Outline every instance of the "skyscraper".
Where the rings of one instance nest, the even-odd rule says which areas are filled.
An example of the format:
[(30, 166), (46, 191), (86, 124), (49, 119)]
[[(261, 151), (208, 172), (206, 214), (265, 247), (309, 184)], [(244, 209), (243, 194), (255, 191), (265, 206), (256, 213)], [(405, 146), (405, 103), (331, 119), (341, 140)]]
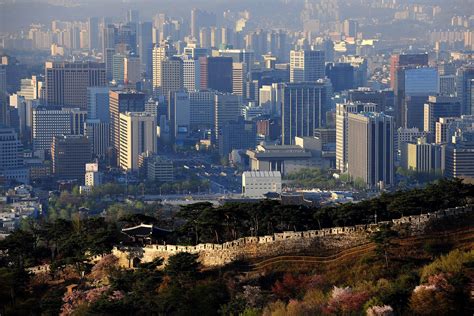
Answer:
[(141, 62), (143, 72), (145, 73), (145, 78), (152, 79), (153, 68), (152, 55), (153, 50), (152, 29), (152, 22), (140, 22), (139, 42), (138, 40), (140, 62)]
[(351, 89), (355, 87), (354, 69), (355, 68), (348, 63), (329, 63), (326, 67), (326, 75), (331, 81), (333, 88), (334, 92), (339, 92), (345, 90)]
[(119, 164), (120, 168), (127, 171), (134, 170), (138, 170), (138, 163), (139, 155), (146, 152), (156, 153), (157, 140), (156, 135), (156, 118), (148, 113), (142, 112), (126, 112), (124, 113), (120, 113), (120, 131)]
[(55, 136), (71, 134), (71, 115), (68, 111), (56, 109), (37, 108), (32, 111), (32, 137), (34, 150), (41, 150), (50, 151), (52, 142)]
[(352, 179), (356, 181), (360, 179), (366, 183), (368, 187), (372, 188), (394, 185), (394, 125), (393, 118), (382, 113), (366, 112), (358, 113), (348, 113), (348, 172)]
[(177, 52), (175, 48), (173, 47), (172, 43), (168, 41), (164, 41), (159, 45), (155, 45), (152, 52), (153, 74), (153, 91), (160, 91), (160, 88), (163, 84), (162, 66), (162, 62), (167, 58), (174, 56)]
[(348, 137), (348, 113), (371, 112), (376, 112), (378, 108), (377, 104), (371, 103), (366, 103), (356, 102), (354, 103), (346, 103), (336, 104), (336, 169), (343, 173), (347, 171), (347, 165), (348, 157), (347, 159)]
[(233, 62), (232, 58), (228, 57), (207, 57), (207, 88), (210, 89), (225, 93), (232, 93), (232, 79), (233, 67), (232, 69)]
[(325, 76), (325, 56), (324, 51), (316, 50), (292, 50), (290, 53), (290, 82), (306, 82), (315, 81), (319, 79), (323, 79)]
[(256, 127), (256, 123), (252, 121), (246, 121), (241, 118), (236, 121), (230, 121), (224, 124), (223, 128), (220, 131), (218, 149), (219, 147), (219, 153), (221, 157), (227, 157), (232, 150), (237, 149), (254, 149), (257, 144), (256, 140), (257, 132)]
[(214, 96), (214, 130), (216, 141), (219, 137), (220, 129), (224, 126), (226, 122), (233, 121), (237, 120), (241, 114), (241, 109), (242, 99), (240, 96), (231, 94), (225, 94), (219, 93)]
[(436, 122), (438, 122), (439, 118), (446, 117), (459, 117), (461, 114), (461, 105), (457, 97), (441, 96), (429, 96), (428, 102), (424, 103), (424, 131), (429, 132), (434, 134), (435, 132)]
[(143, 112), (145, 109), (145, 94), (134, 90), (127, 90), (125, 91), (110, 91), (109, 94), (110, 123), (111, 125), (111, 143), (114, 150), (117, 160), (119, 157), (118, 155), (120, 147), (120, 120), (119, 122), (120, 113), (131, 112)]
[(190, 106), (190, 127), (192, 130), (203, 129), (211, 129), (214, 125), (214, 100), (216, 93), (211, 91), (195, 91), (193, 92), (189, 92)]
[(109, 101), (109, 87), (87, 87), (87, 115), (88, 119), (98, 119), (104, 122), (110, 122)]
[(55, 105), (67, 107), (77, 107), (83, 110), (87, 110), (87, 88), (94, 86), (105, 86), (107, 83), (106, 79), (105, 66), (103, 63), (86, 62), (46, 62), (45, 66), (46, 70), (45, 78), (46, 92), (46, 100), (49, 105)]
[(200, 74), (200, 65), (198, 60), (194, 59), (190, 56), (184, 55), (183, 58), (183, 87), (189, 91), (199, 90), (201, 85), (200, 82), (201, 75)]
[(467, 65), (469, 66), (464, 66), (458, 69), (457, 74), (456, 90), (456, 94), (459, 98), (461, 103), (462, 110), (462, 114), (469, 115), (474, 115), (474, 98), (472, 93), (474, 84), (473, 84), (472, 80), (474, 80), (474, 65)]
[(53, 172), (56, 178), (63, 180), (76, 180), (80, 183), (84, 183), (85, 175), (85, 165), (91, 161), (91, 150), (89, 142), (85, 136), (75, 135), (61, 135), (54, 137), (51, 149), (52, 162)]
[(283, 93), (283, 106), (281, 119), (282, 121), (282, 144), (287, 145), (292, 145), (296, 136), (300, 137), (313, 136), (315, 128), (322, 127), (325, 113), (329, 106), (329, 102), (331, 93), (331, 88), (330, 83), (326, 80), (322, 80), (317, 82), (291, 83), (285, 85)]
[(99, 41), (99, 21), (97, 17), (90, 17), (88, 21), (88, 29), (89, 39), (88, 46), (90, 50), (96, 50), (100, 48)]
[(395, 97), (395, 122), (398, 127), (405, 126), (405, 117), (403, 109), (403, 105), (405, 98), (405, 70), (407, 69), (419, 67), (428, 67), (428, 54), (424, 53), (422, 54), (396, 54), (391, 57), (390, 76), (390, 81), (391, 87), (394, 91)]
[(93, 158), (105, 159), (110, 145), (111, 124), (107, 122), (103, 122), (98, 119), (87, 119), (85, 125), (84, 130), (84, 134), (88, 139), (90, 143)]
[(0, 127), (0, 175), (9, 180), (14, 180), (21, 183), (28, 183), (28, 170), (24, 168), (24, 164), (23, 160), (22, 151), (23, 147), (19, 139), (17, 134), (13, 128), (8, 128)]

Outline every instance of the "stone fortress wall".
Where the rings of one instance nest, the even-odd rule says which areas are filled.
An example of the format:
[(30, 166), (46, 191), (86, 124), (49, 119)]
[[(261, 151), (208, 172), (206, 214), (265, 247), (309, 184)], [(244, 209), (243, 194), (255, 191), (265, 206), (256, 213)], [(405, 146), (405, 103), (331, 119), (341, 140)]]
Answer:
[(288, 231), (267, 236), (253, 237), (246, 237), (221, 244), (210, 243), (193, 246), (165, 245), (148, 245), (142, 248), (123, 248), (115, 247), (112, 253), (119, 258), (119, 265), (126, 268), (134, 267), (139, 262), (149, 262), (160, 256), (166, 262), (169, 257), (181, 252), (198, 254), (198, 259), (204, 267), (216, 267), (240, 260), (270, 257), (307, 252), (315, 253), (319, 252), (324, 253), (328, 251), (340, 251), (367, 243), (371, 233), (378, 230), (382, 225), (391, 224), (395, 227), (407, 226), (409, 233), (413, 235), (422, 234), (428, 223), (442, 218), (464, 214), (473, 211), (474, 205), (464, 206), (416, 216), (408, 216), (376, 224), (349, 226), (351, 227), (338, 227), (298, 232)]

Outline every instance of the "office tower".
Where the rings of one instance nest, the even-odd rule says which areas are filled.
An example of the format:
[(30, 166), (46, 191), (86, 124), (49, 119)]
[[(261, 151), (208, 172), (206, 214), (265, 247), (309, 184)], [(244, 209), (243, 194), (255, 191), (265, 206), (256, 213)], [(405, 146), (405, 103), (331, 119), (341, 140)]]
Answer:
[(134, 90), (127, 90), (123, 91), (109, 91), (109, 107), (110, 113), (111, 135), (111, 144), (115, 152), (114, 153), (116, 158), (119, 159), (118, 155), (120, 147), (120, 122), (119, 118), (121, 113), (130, 112), (143, 112), (145, 109), (145, 94)]
[(402, 112), (403, 126), (408, 128), (415, 127), (423, 130), (424, 103), (428, 100), (428, 96), (438, 94), (439, 90), (439, 82), (437, 70), (436, 68), (431, 68), (426, 67), (420, 68), (405, 69), (404, 74), (405, 74), (404, 85), (405, 83), (404, 92), (404, 100), (401, 108)]
[(123, 84), (124, 82), (124, 62), (125, 56), (126, 55), (117, 53), (113, 55), (112, 60), (112, 80), (117, 84)]
[(0, 94), (8, 93), (7, 92), (7, 65), (3, 64), (0, 64)]
[(88, 21), (88, 28), (89, 40), (88, 44), (89, 50), (97, 50), (100, 48), (99, 39), (99, 19), (96, 17), (90, 17)]
[(440, 75), (439, 78), (439, 94), (442, 95), (450, 96), (454, 96), (456, 92), (456, 76), (454, 75)]
[(52, 165), (53, 174), (57, 178), (63, 180), (76, 180), (80, 183), (84, 183), (85, 169), (85, 165), (91, 161), (91, 151), (89, 142), (85, 136), (75, 135), (61, 135), (53, 137), (53, 142), (51, 147)]
[(22, 183), (28, 183), (28, 170), (24, 168), (24, 164), (22, 152), (23, 148), (22, 144), (18, 138), (17, 134), (13, 128), (0, 127), (0, 176), (1, 176), (8, 180), (13, 180)]
[(200, 46), (204, 48), (209, 49), (211, 48), (211, 36), (210, 29), (207, 27), (202, 27), (199, 31), (199, 40)]
[(359, 113), (348, 113), (348, 173), (354, 181), (362, 180), (370, 188), (389, 186), (394, 184), (394, 153), (393, 149), (394, 135), (394, 125), (393, 118), (382, 113), (368, 112), (363, 112)]
[(357, 37), (358, 27), (358, 22), (354, 20), (353, 20), (345, 19), (342, 26), (343, 28), (343, 34), (347, 37)]
[(129, 171), (134, 171), (138, 170), (138, 161), (139, 155), (145, 152), (150, 152), (155, 153), (157, 144), (156, 129), (156, 118), (148, 113), (142, 112), (127, 112), (123, 113), (120, 113), (120, 136), (121, 134), (119, 152), (119, 166), (122, 170)]
[(451, 138), (449, 135), (448, 131), (451, 123), (455, 121), (456, 121), (457, 118), (453, 117), (440, 117), (436, 123), (435, 124), (435, 143), (440, 144), (451, 142)]
[(189, 94), (184, 91), (180, 91), (176, 92), (170, 92), (168, 109), (168, 116), (170, 123), (170, 131), (171, 137), (173, 141), (178, 137), (178, 133), (186, 137), (189, 132), (190, 128), (190, 103)]
[(378, 106), (374, 103), (364, 103), (358, 102), (352, 103), (346, 103), (336, 104), (336, 169), (340, 170), (343, 173), (347, 171), (348, 153), (348, 113), (370, 112), (374, 112), (378, 110)]
[(126, 56), (124, 59), (124, 75), (123, 79), (124, 83), (131, 86), (136, 88), (137, 84), (141, 82), (141, 69), (140, 58), (136, 56)]
[(439, 96), (429, 96), (428, 102), (424, 103), (424, 130), (428, 132), (435, 133), (436, 123), (440, 117), (459, 117), (461, 114), (461, 105), (457, 97)]
[(421, 173), (436, 173), (441, 174), (444, 167), (443, 164), (443, 150), (442, 146), (438, 144), (428, 143), (425, 138), (419, 138), (414, 142), (408, 143), (404, 143), (401, 149), (401, 166), (407, 170), (412, 170)]
[(207, 65), (207, 88), (210, 89), (225, 93), (232, 93), (232, 66), (233, 62), (231, 57), (208, 57), (206, 65)]
[(236, 121), (239, 117), (241, 113), (242, 98), (240, 96), (231, 94), (223, 94), (219, 93), (214, 96), (214, 129), (215, 139), (218, 140), (219, 136), (220, 129), (224, 126), (226, 122), (232, 121)]
[(97, 186), (102, 184), (103, 180), (103, 173), (99, 171), (99, 165), (96, 161), (95, 163), (87, 163), (85, 166), (85, 185), (91, 187)]
[(87, 111), (87, 88), (94, 86), (106, 86), (105, 67), (103, 63), (85, 62), (46, 62), (45, 66), (46, 70), (45, 80), (46, 90), (46, 101), (48, 105), (55, 105), (67, 107), (77, 107)]
[(247, 72), (245, 63), (233, 63), (232, 82), (233, 82), (232, 87), (232, 93), (240, 96), (245, 97), (247, 93), (246, 90), (246, 74)]
[(256, 140), (257, 132), (256, 127), (256, 123), (252, 121), (246, 121), (241, 118), (236, 121), (230, 121), (225, 123), (220, 131), (218, 149), (219, 147), (219, 153), (221, 157), (228, 157), (232, 150), (239, 149), (254, 149), (257, 144)]
[(326, 81), (298, 83), (290, 83), (285, 85), (283, 91), (282, 114), (281, 118), (282, 122), (282, 145), (292, 145), (296, 136), (300, 137), (313, 136), (314, 130), (316, 128), (322, 127), (324, 121), (323, 117), (326, 111), (329, 107), (329, 101), (331, 94), (330, 82)]
[(87, 87), (87, 115), (88, 119), (98, 119), (103, 122), (110, 122), (109, 101), (109, 87)]
[(191, 130), (202, 130), (211, 129), (214, 125), (214, 101), (216, 93), (211, 91), (193, 91), (189, 93), (190, 107), (190, 126)]
[(156, 45), (153, 49), (152, 53), (153, 73), (153, 90), (160, 91), (159, 90), (163, 83), (162, 63), (166, 58), (173, 57), (177, 52), (170, 41), (163, 41), (160, 45)]
[(118, 32), (114, 25), (110, 24), (105, 24), (104, 21), (104, 26), (102, 30), (102, 62), (105, 63), (106, 75), (107, 80), (110, 80), (112, 75), (112, 57), (115, 53), (115, 46), (117, 43)]
[(354, 85), (356, 88), (361, 87), (367, 87), (368, 71), (368, 62), (367, 58), (351, 55), (347, 56), (343, 55), (339, 60), (340, 62), (349, 64), (353, 67), (354, 71)]
[(247, 100), (252, 101), (256, 103), (259, 102), (259, 90), (260, 82), (257, 80), (246, 81), (246, 87), (245, 92), (246, 90), (246, 96), (245, 96)]
[(428, 67), (428, 54), (424, 53), (425, 54), (396, 54), (391, 57), (390, 74), (390, 83), (395, 95), (395, 122), (398, 127), (405, 126), (405, 114), (403, 109), (403, 105), (405, 98), (405, 70), (418, 67)]
[(290, 82), (306, 82), (315, 81), (319, 79), (323, 79), (325, 76), (325, 55), (323, 51), (315, 50), (291, 50), (290, 55)]
[(472, 91), (474, 85), (471, 80), (474, 80), (474, 65), (467, 65), (459, 68), (456, 75), (457, 79), (456, 84), (456, 96), (460, 99), (462, 111), (462, 114), (469, 115), (474, 115), (474, 103)]
[(138, 51), (142, 68), (146, 79), (152, 79), (153, 66), (152, 57), (153, 48), (152, 29), (152, 22), (141, 22), (139, 28), (140, 28), (138, 45), (139, 47)]
[(471, 132), (458, 136), (454, 143), (451, 143), (446, 146), (445, 161), (445, 176), (451, 178), (455, 177), (458, 178), (474, 178), (474, 140)]
[(93, 158), (104, 159), (106, 157), (110, 144), (111, 124), (107, 122), (100, 121), (99, 119), (87, 119), (85, 123), (84, 131), (84, 135), (87, 136), (91, 146), (91, 150)]
[(157, 82), (158, 84), (154, 92), (158, 95), (165, 96), (167, 97), (169, 93), (172, 93), (183, 89), (183, 61), (178, 57), (168, 57), (161, 61), (160, 77)]
[(353, 89), (355, 86), (354, 81), (355, 83), (354, 74), (354, 67), (347, 63), (330, 63), (326, 65), (326, 75), (331, 81), (333, 88), (333, 92), (340, 92), (344, 90)]
[(50, 151), (54, 136), (65, 135), (71, 134), (71, 113), (65, 110), (61, 110), (42, 108), (35, 108), (32, 112), (32, 137), (34, 150), (41, 150)]
[(182, 56), (183, 62), (183, 87), (189, 91), (199, 90), (201, 85), (200, 82), (201, 75), (200, 74), (200, 65), (198, 60), (192, 58), (187, 55)]
[(153, 155), (147, 159), (146, 168), (147, 179), (150, 181), (166, 182), (170, 182), (174, 181), (174, 170), (173, 161), (165, 159), (157, 155)]

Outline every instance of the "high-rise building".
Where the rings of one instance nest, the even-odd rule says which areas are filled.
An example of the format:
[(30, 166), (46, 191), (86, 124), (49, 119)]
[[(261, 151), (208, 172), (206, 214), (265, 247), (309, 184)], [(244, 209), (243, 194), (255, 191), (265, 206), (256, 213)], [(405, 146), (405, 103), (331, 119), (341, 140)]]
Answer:
[(89, 39), (88, 46), (90, 50), (96, 50), (100, 48), (99, 41), (99, 19), (96, 17), (90, 17), (88, 21), (88, 29)]
[(245, 121), (242, 119), (238, 119), (240, 120), (226, 122), (223, 127), (220, 131), (218, 149), (219, 147), (219, 153), (221, 157), (228, 157), (229, 153), (233, 150), (238, 149), (254, 149), (257, 143), (256, 140), (257, 133), (256, 128), (256, 123), (252, 121)]
[(348, 172), (352, 179), (356, 181), (360, 179), (366, 183), (368, 187), (373, 188), (394, 185), (394, 153), (393, 149), (394, 137), (394, 125), (393, 118), (382, 113), (368, 112), (362, 112), (358, 114), (354, 113), (348, 113)]
[(394, 106), (394, 94), (392, 90), (374, 90), (367, 88), (361, 88), (348, 91), (348, 101), (356, 103), (356, 102), (365, 103), (376, 103), (378, 112), (383, 112), (387, 111)]
[(353, 37), (353, 38), (357, 37), (358, 27), (358, 22), (354, 20), (345, 19), (343, 23), (343, 32), (346, 37)]
[(440, 95), (453, 96), (455, 95), (456, 91), (456, 76), (454, 75), (440, 75), (439, 78), (439, 91)]
[(206, 65), (207, 65), (207, 88), (210, 89), (225, 93), (232, 93), (233, 85), (233, 63), (232, 58), (228, 57), (208, 57)]
[(461, 105), (457, 97), (441, 96), (429, 96), (428, 102), (425, 103), (424, 108), (424, 130), (428, 132), (435, 133), (436, 123), (439, 118), (446, 117), (459, 117), (461, 114)]
[(334, 92), (340, 92), (346, 90), (355, 88), (354, 67), (347, 63), (330, 63), (326, 65), (326, 75), (331, 81), (333, 88)]
[(282, 114), (281, 118), (282, 122), (282, 144), (287, 145), (294, 144), (294, 138), (297, 137), (313, 136), (315, 129), (323, 126), (325, 113), (329, 106), (329, 102), (331, 94), (331, 86), (328, 80), (321, 80), (317, 82), (292, 83), (286, 84), (283, 91)]
[(77, 107), (83, 110), (87, 110), (87, 88), (95, 86), (106, 86), (106, 80), (105, 67), (103, 63), (85, 62), (46, 62), (45, 68), (46, 68), (45, 80), (46, 90), (46, 100), (48, 105), (54, 105), (68, 107)]
[(469, 66), (464, 66), (458, 69), (457, 73), (456, 90), (456, 94), (460, 100), (462, 110), (462, 114), (467, 115), (474, 115), (474, 100), (472, 92), (474, 84), (473, 84), (472, 80), (474, 80), (474, 65), (467, 65)]
[(191, 19), (190, 23), (191, 31), (191, 37), (199, 40), (199, 34), (200, 30), (204, 27), (208, 27), (215, 26), (216, 24), (216, 15), (212, 13), (194, 8), (191, 11)]
[(28, 170), (24, 167), (24, 163), (22, 153), (23, 146), (19, 139), (17, 134), (13, 128), (4, 128), (0, 127), (0, 176), (8, 180), (13, 180), (22, 183), (28, 183)]
[(55, 136), (71, 134), (71, 113), (65, 110), (41, 108), (35, 108), (32, 112), (32, 137), (34, 150), (44, 150), (49, 152), (51, 148), (51, 145)]
[(87, 115), (88, 119), (98, 119), (104, 122), (110, 122), (109, 101), (109, 87), (87, 87)]
[(152, 78), (153, 67), (152, 58), (153, 45), (152, 34), (152, 22), (141, 22), (139, 28), (140, 32), (139, 33), (139, 42), (138, 40), (139, 49), (138, 50), (141, 64), (143, 73), (145, 74), (145, 78), (150, 79)]
[(470, 132), (474, 131), (474, 115), (463, 115), (460, 117), (440, 117), (436, 123), (436, 132), (435, 139), (436, 143), (441, 144), (450, 143), (455, 135), (460, 132), (463, 133)]
[(233, 61), (233, 63), (245, 63), (246, 67), (246, 71), (245, 75), (247, 76), (252, 70), (254, 66), (255, 60), (255, 53), (253, 50), (245, 49), (227, 49), (223, 50), (219, 50), (219, 56), (224, 57), (231, 57)]
[(56, 178), (63, 180), (76, 180), (80, 183), (83, 183), (85, 178), (85, 165), (91, 161), (91, 150), (89, 142), (85, 136), (75, 135), (61, 135), (53, 137), (53, 142), (51, 148), (52, 163), (53, 173)]
[(406, 143), (414, 143), (420, 138), (424, 138), (426, 139), (429, 135), (429, 133), (419, 129), (415, 127), (416, 128), (405, 128), (401, 127), (397, 129), (396, 135), (396, 139), (394, 143), (394, 150), (397, 155), (400, 155), (403, 147)]
[(246, 81), (247, 83), (246, 76), (247, 71), (246, 68), (246, 64), (244, 63), (233, 63), (233, 69), (232, 80), (233, 82), (232, 93), (240, 96), (245, 97), (247, 93), (246, 90)]
[(124, 83), (133, 87), (137, 87), (136, 86), (141, 80), (141, 65), (140, 58), (136, 56), (126, 56), (124, 59), (124, 71), (123, 75), (124, 75), (123, 79)]
[(405, 69), (404, 73), (405, 77), (404, 82), (405, 85), (404, 90), (404, 98), (401, 110), (402, 112), (402, 126), (410, 128), (412, 127), (423, 128), (423, 113), (424, 103), (428, 100), (428, 96), (438, 94), (439, 90), (439, 80), (437, 70), (436, 68), (421, 67), (423, 68), (419, 68)]
[(152, 83), (154, 91), (158, 91), (160, 87), (161, 87), (163, 83), (162, 66), (162, 61), (177, 54), (176, 50), (170, 41), (165, 41), (160, 44), (155, 46), (152, 51), (153, 76), (153, 83)]
[(170, 92), (169, 100), (168, 105), (168, 116), (169, 120), (170, 130), (171, 137), (173, 141), (178, 137), (178, 133), (184, 136), (188, 134), (190, 130), (190, 101), (189, 94), (185, 91), (178, 91), (176, 92)]
[(378, 106), (373, 103), (366, 103), (357, 102), (353, 103), (346, 103), (336, 104), (336, 168), (342, 172), (347, 172), (348, 152), (348, 113), (370, 112), (374, 112), (378, 110)]
[(198, 60), (188, 56), (187, 54), (183, 56), (183, 87), (189, 91), (200, 90), (201, 86), (200, 79), (201, 79), (200, 70), (200, 65)]
[(200, 130), (212, 129), (214, 125), (214, 107), (215, 97), (216, 93), (212, 91), (196, 91), (192, 92), (189, 92), (190, 108), (190, 126), (191, 130), (195, 130), (202, 129)]
[(120, 113), (131, 112), (143, 112), (145, 109), (145, 94), (134, 90), (127, 90), (125, 91), (110, 91), (109, 94), (110, 123), (111, 125), (111, 135), (110, 141), (117, 159), (120, 157), (118, 155), (120, 146), (120, 121), (119, 119)]
[(240, 96), (231, 94), (225, 94), (219, 93), (214, 96), (214, 130), (216, 141), (219, 137), (220, 130), (227, 122), (232, 121), (236, 121), (241, 114), (242, 99)]
[(142, 112), (126, 112), (124, 113), (120, 113), (120, 132), (119, 163), (120, 168), (127, 171), (134, 171), (138, 170), (139, 164), (138, 165), (139, 155), (145, 152), (149, 152), (156, 153), (157, 140), (156, 127), (156, 118), (148, 113)]
[(462, 138), (458, 139), (453, 143), (448, 144), (446, 148), (445, 161), (445, 177), (470, 178), (470, 179), (474, 178), (474, 140), (471, 133), (470, 137), (465, 137), (463, 134)]
[(315, 81), (319, 79), (323, 79), (325, 76), (325, 56), (324, 51), (314, 50), (292, 50), (290, 53), (290, 82), (306, 82)]
[(405, 116), (403, 109), (403, 105), (405, 98), (405, 70), (408, 69), (420, 67), (428, 67), (428, 54), (424, 53), (422, 54), (396, 54), (391, 57), (390, 74), (390, 83), (395, 95), (395, 122), (398, 127), (405, 126), (404, 121)]
[(92, 154), (94, 158), (105, 159), (108, 151), (110, 147), (110, 141), (111, 127), (110, 123), (101, 121), (97, 119), (87, 119), (85, 125), (84, 134), (88, 139), (91, 145)]

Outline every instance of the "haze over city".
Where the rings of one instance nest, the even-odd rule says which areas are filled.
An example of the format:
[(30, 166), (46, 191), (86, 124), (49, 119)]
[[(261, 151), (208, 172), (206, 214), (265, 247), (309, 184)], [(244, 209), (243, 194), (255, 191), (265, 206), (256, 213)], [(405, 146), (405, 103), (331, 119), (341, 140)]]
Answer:
[(360, 315), (377, 316), (410, 315), (474, 315), (474, 0), (201, 0), (197, 1), (173, 0), (0, 0), (0, 315)]

